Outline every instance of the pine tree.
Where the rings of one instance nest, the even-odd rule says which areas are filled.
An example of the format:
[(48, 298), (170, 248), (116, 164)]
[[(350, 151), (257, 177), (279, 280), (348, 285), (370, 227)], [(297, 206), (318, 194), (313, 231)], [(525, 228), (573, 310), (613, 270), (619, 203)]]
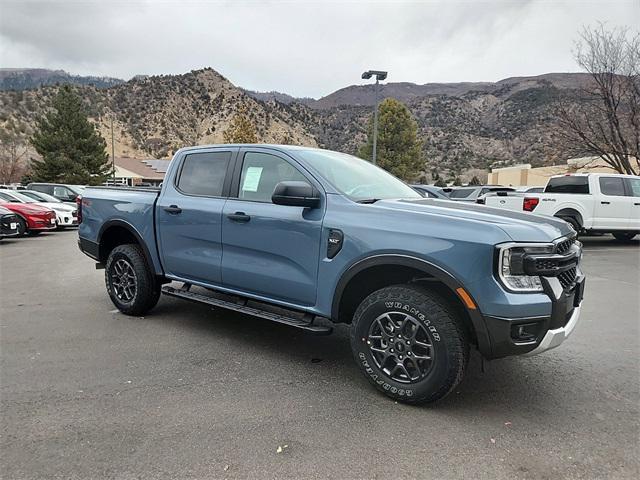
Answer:
[(254, 124), (248, 116), (246, 109), (242, 108), (233, 118), (230, 127), (223, 133), (224, 143), (258, 143), (256, 128)]
[[(391, 98), (387, 98), (379, 104), (379, 117), (377, 147), (377, 164), (399, 178), (408, 181), (415, 179), (424, 168), (424, 162), (422, 152), (422, 143), (417, 137), (417, 124), (407, 107), (403, 103)], [(361, 157), (368, 160), (372, 159), (373, 133), (373, 118), (369, 124), (368, 140), (366, 144), (361, 147), (359, 153)]]
[(42, 181), (76, 184), (90, 184), (95, 185), (103, 183), (112, 170), (105, 149), (106, 143), (95, 127), (89, 122), (81, 100), (68, 85), (61, 87), (52, 102), (52, 110), (38, 120), (35, 132), (31, 138), (31, 143), (43, 159), (32, 162), (33, 180)]
[(469, 182), (468, 185), (481, 185), (481, 183), (477, 176), (475, 175), (474, 175)]

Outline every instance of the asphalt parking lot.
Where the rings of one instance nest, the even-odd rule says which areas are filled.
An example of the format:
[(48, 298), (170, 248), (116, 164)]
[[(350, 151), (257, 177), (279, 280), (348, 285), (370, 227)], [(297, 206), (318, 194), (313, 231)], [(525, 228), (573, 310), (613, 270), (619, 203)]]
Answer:
[(483, 374), (478, 355), (473, 356), (467, 377), (455, 393), (435, 407), (412, 407), (398, 404), (375, 392), (361, 375), (351, 357), (347, 329), (341, 327), (330, 337), (312, 337), (283, 326), (165, 297), (147, 318), (130, 318), (117, 313), (105, 292), (102, 273), (76, 247), (76, 231), (66, 231), (17, 240), (4, 240), (0, 246), (1, 426), (1, 478), (65, 477), (70, 478), (461, 478), (637, 478), (640, 474), (640, 329), (640, 242), (621, 246), (608, 236), (584, 238), (587, 287), (582, 318), (569, 342), (538, 357), (505, 359), (486, 363)]

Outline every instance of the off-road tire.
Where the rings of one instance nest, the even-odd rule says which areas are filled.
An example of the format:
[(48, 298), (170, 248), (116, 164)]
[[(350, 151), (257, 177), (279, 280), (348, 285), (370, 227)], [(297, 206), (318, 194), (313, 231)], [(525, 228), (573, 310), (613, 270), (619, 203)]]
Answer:
[[(395, 400), (413, 404), (434, 402), (447, 396), (462, 380), (469, 357), (469, 349), (468, 334), (456, 309), (440, 295), (417, 285), (406, 284), (386, 287), (372, 293), (360, 304), (355, 313), (351, 330), (351, 344), (354, 357), (359, 367), (365, 376), (374, 387)], [(390, 312), (407, 313), (417, 320), (431, 336), (433, 349), (431, 366), (424, 377), (412, 383), (396, 381), (378, 367), (367, 340), (371, 326), (380, 316)]]
[(637, 234), (634, 232), (613, 232), (612, 234), (615, 238), (617, 240), (623, 242), (628, 242), (632, 240)]
[[(105, 282), (108, 294), (116, 307), (124, 314), (134, 316), (144, 315), (156, 305), (159, 299), (161, 291), (161, 284), (152, 271), (146, 260), (140, 246), (133, 244), (126, 244), (115, 247), (110, 253), (105, 266)], [(118, 260), (123, 260), (131, 267), (135, 281), (135, 292), (130, 300), (126, 301), (118, 295), (114, 282), (115, 266)]]

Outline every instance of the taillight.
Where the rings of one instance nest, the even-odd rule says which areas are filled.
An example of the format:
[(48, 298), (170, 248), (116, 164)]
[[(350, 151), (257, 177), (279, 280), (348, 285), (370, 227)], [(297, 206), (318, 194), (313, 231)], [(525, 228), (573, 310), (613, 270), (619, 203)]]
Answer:
[(79, 225), (82, 221), (82, 196), (78, 195), (75, 200), (77, 205), (77, 222)]
[(532, 212), (537, 206), (539, 202), (539, 198), (535, 197), (525, 197), (523, 203), (523, 210), (526, 211)]

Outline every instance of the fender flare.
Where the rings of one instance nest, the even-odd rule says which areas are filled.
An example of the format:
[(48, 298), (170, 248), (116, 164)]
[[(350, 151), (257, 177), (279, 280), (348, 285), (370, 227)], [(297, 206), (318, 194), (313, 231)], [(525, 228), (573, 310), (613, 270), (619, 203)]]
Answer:
[(125, 229), (135, 237), (142, 250), (148, 265), (153, 270), (155, 274), (162, 274), (162, 272), (158, 273), (148, 248), (142, 237), (135, 227), (126, 221), (118, 219), (112, 219), (104, 223), (99, 230), (97, 237), (97, 241), (99, 248), (102, 244), (102, 236), (110, 227), (120, 227)]
[[(441, 267), (420, 258), (402, 254), (381, 254), (364, 258), (351, 264), (341, 276), (335, 288), (332, 304), (331, 318), (338, 319), (339, 308), (344, 291), (351, 280), (359, 273), (371, 267), (385, 265), (396, 265), (409, 267), (419, 270), (441, 282), (450, 289), (453, 294), (457, 296), (456, 290), (462, 287), (466, 291), (460, 281), (453, 275)], [(469, 309), (462, 300), (462, 303), (470, 319), (478, 341), (478, 347), (482, 353), (491, 351), (490, 340), (483, 317), (478, 307), (478, 303), (472, 297), (477, 309)]]
[(555, 212), (553, 216), (560, 218), (564, 216), (570, 216), (576, 218), (580, 226), (584, 226), (584, 217), (580, 210), (572, 206), (567, 206), (569, 207), (564, 207)]

